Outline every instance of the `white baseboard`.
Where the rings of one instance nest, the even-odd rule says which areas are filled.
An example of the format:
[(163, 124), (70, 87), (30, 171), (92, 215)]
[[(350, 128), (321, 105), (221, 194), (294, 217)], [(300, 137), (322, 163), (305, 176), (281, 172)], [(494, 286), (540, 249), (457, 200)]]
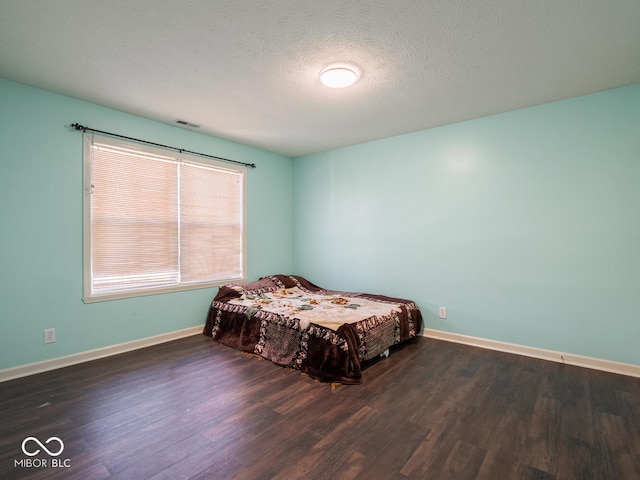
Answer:
[(640, 377), (640, 365), (630, 364), (583, 356), (548, 350), (486, 339), (430, 329), (423, 329), (423, 336), (436, 339), (469, 345), (492, 350), (515, 354), (572, 365), (619, 374), (636, 377)]
[(204, 327), (201, 325), (176, 331), (145, 338), (133, 341), (74, 354), (43, 361), (32, 363), (0, 370), (0, 382), (6, 381), (52, 370), (110, 356), (163, 343), (174, 340), (202, 333)]

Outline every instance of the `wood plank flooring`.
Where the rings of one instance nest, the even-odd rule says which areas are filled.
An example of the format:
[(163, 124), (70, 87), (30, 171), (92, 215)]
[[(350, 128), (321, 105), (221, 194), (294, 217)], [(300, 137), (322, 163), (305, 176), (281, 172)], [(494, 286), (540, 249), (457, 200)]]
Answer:
[[(387, 479), (482, 480), (640, 479), (640, 379), (559, 364), (424, 338), (392, 350), (391, 357), (372, 363), (363, 371), (363, 385), (331, 387), (266, 361), (250, 357), (198, 335), (145, 349), (0, 384), (0, 479), (207, 479)], [(21, 448), (26, 438), (34, 437), (56, 454), (58, 441), (44, 442), (56, 436), (65, 444), (62, 454), (51, 457), (32, 439), (24, 443), (27, 453), (41, 452), (31, 458)]]

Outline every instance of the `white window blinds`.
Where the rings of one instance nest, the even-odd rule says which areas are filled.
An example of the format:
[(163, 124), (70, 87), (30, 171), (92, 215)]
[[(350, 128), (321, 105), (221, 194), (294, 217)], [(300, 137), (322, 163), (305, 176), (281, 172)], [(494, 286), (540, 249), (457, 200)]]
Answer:
[(91, 134), (85, 134), (85, 301), (91, 301), (202, 287), (243, 279), (245, 255), (244, 224), (244, 204), (245, 168), (200, 161), (198, 157), (180, 154)]

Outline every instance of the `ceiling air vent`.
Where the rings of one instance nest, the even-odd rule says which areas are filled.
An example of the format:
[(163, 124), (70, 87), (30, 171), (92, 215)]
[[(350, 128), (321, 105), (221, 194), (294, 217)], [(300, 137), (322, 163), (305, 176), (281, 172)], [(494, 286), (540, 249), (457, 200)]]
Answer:
[(182, 120), (178, 119), (174, 121), (175, 124), (186, 127), (196, 128), (200, 128), (200, 125), (199, 125)]

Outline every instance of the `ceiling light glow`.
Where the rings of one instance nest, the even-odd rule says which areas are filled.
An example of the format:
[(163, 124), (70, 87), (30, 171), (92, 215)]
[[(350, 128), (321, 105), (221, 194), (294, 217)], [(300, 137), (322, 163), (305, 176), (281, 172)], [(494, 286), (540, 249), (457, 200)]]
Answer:
[(354, 69), (347, 67), (331, 67), (321, 72), (320, 79), (325, 86), (332, 88), (343, 88), (352, 85), (357, 80), (358, 76)]

